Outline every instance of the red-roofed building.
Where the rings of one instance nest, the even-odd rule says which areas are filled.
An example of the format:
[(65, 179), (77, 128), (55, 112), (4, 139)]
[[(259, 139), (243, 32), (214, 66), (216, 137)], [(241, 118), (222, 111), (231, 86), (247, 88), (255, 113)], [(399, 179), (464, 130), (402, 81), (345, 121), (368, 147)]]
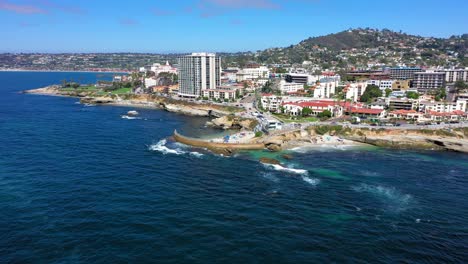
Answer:
[(468, 113), (458, 110), (454, 110), (456, 111), (448, 112), (443, 112), (427, 111), (427, 117), (434, 121), (456, 121), (467, 120), (468, 114)]
[(368, 117), (381, 118), (385, 117), (386, 113), (386, 111), (382, 109), (376, 109), (362, 108), (352, 107), (347, 109), (346, 110), (346, 114), (349, 115), (356, 115), (361, 117), (365, 116)]
[(308, 109), (312, 110), (312, 115), (317, 115), (322, 112), (326, 110), (330, 111), (333, 116), (337, 117), (341, 116), (343, 112), (343, 108), (334, 102), (332, 101), (311, 101), (307, 102), (288, 102), (281, 104), (284, 109), (285, 113), (295, 116), (301, 115), (304, 108), (308, 108)]
[(422, 117), (423, 119), (423, 113), (418, 112), (414, 110), (394, 110), (396, 111), (391, 111), (388, 115), (389, 118), (403, 119), (408, 120), (414, 120), (419, 121)]

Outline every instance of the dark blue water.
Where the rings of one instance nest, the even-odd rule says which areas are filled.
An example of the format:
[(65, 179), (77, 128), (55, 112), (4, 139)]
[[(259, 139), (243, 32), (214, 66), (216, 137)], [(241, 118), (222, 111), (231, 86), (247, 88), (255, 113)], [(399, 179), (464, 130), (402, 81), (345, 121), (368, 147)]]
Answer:
[(259, 157), (273, 154), (254, 152), (227, 158), (182, 146), (165, 139), (176, 129), (192, 135), (200, 134), (206, 119), (192, 118), (156, 110), (139, 110), (143, 119), (127, 120), (120, 116), (130, 109), (110, 106), (88, 107), (75, 103), (78, 99), (18, 94), (20, 90), (38, 87), (71, 78), (86, 82), (94, 82), (97, 75), (86, 73), (0, 73), (0, 263), (222, 263), (356, 263), (463, 263), (468, 261), (468, 156), (464, 154), (396, 151), (371, 148), (367, 149), (297, 152), (292, 153), (294, 159), (284, 163), (296, 171), (265, 167), (255, 160)]

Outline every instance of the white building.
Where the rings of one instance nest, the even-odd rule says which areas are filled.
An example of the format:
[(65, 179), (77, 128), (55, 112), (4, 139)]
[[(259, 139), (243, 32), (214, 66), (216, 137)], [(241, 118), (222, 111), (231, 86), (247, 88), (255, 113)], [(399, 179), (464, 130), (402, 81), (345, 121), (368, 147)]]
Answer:
[(202, 96), (209, 99), (210, 100), (226, 100), (230, 101), (235, 100), (240, 93), (239, 89), (237, 88), (220, 88), (216, 89), (207, 89), (202, 91)]
[(443, 113), (447, 113), (456, 111), (460, 111), (467, 112), (467, 100), (458, 100), (455, 102), (425, 102), (423, 101), (419, 103), (420, 108), (427, 112), (429, 111), (434, 112)]
[(261, 104), (262, 108), (268, 111), (273, 112), (277, 112), (279, 109), (281, 105), (282, 101), (282, 97), (277, 96), (272, 94), (263, 94), (261, 98)]
[(437, 72), (444, 72), (445, 74), (445, 81), (448, 83), (453, 83), (460, 80), (466, 82), (468, 82), (468, 69), (443, 69), (445, 70), (440, 70)]
[(198, 97), (202, 95), (202, 91), (209, 89), (215, 89), (221, 85), (221, 59), (213, 53), (191, 53), (193, 54), (178, 58), (179, 70), (179, 96), (186, 97)]
[(367, 83), (365, 82), (359, 82), (357, 83), (351, 83), (346, 86), (343, 91), (346, 93), (346, 99), (350, 99), (354, 101), (358, 101), (358, 100), (364, 93), (366, 89), (367, 85)]
[(285, 94), (296, 93), (300, 90), (304, 90), (304, 84), (298, 83), (291, 83), (284, 81), (286, 80), (281, 80), (280, 83), (279, 87), (282, 94)]
[(324, 82), (326, 83), (319, 82), (315, 87), (313, 97), (316, 98), (331, 98), (331, 96), (335, 94), (337, 85), (339, 83), (335, 82)]
[(165, 65), (162, 65), (158, 63), (154, 63), (150, 69), (151, 71), (155, 73), (155, 76), (157, 76), (161, 73), (170, 73), (177, 74), (177, 69), (171, 66), (167, 60)]
[(146, 78), (144, 79), (145, 87), (149, 88), (148, 87), (156, 86), (157, 84), (157, 79), (156, 77), (152, 77), (150, 78)]
[(265, 66), (258, 66), (260, 67), (252, 68), (244, 68), (237, 73), (237, 81), (240, 82), (248, 80), (267, 79), (269, 78), (270, 74), (270, 70)]
[(394, 80), (368, 80), (367, 83), (367, 85), (375, 85), (377, 86), (383, 91), (387, 89), (392, 89), (392, 86), (394, 82)]

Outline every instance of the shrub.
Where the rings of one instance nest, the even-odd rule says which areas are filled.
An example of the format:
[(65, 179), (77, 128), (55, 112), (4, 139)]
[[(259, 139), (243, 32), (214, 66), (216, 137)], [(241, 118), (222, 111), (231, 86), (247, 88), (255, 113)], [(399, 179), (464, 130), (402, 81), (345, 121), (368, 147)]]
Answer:
[(263, 136), (263, 132), (259, 131), (258, 131), (256, 132), (255, 133), (255, 137), (259, 137)]

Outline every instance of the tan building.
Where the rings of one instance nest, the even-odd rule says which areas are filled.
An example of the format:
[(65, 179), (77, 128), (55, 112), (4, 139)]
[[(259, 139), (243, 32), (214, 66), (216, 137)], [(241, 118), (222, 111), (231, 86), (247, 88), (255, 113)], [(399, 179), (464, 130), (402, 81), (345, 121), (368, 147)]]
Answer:
[(408, 90), (410, 87), (410, 80), (395, 80), (392, 84), (392, 89), (393, 91), (397, 91)]

